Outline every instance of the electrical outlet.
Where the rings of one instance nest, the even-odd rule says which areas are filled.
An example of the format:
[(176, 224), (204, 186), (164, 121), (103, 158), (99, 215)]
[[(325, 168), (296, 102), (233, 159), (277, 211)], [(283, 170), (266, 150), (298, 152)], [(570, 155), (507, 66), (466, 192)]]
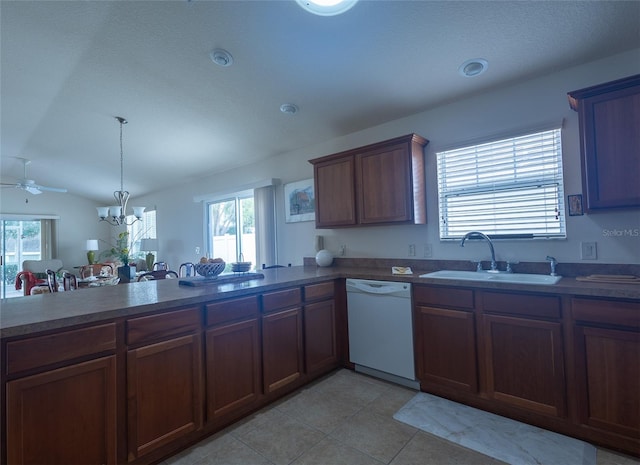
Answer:
[(432, 245), (428, 243), (426, 244), (424, 244), (424, 250), (423, 257), (426, 258), (431, 258), (432, 256)]
[(597, 260), (597, 242), (581, 242), (580, 244), (581, 248), (580, 253), (581, 251), (581, 260)]
[(196, 246), (195, 249), (195, 254), (200, 254), (200, 247)]
[(341, 256), (345, 256), (346, 254), (346, 245), (344, 244), (340, 246), (339, 255)]
[(416, 255), (416, 248), (415, 244), (409, 244), (408, 249), (408, 256), (413, 257), (417, 256)]

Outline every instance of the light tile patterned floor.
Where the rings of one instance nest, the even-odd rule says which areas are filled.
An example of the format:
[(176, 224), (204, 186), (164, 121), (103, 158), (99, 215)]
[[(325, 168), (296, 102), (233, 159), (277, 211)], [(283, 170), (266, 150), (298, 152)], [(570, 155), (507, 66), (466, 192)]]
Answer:
[[(393, 419), (392, 415), (415, 395), (415, 391), (346, 370), (340, 370), (271, 405), (166, 461), (161, 465), (383, 465), (463, 465), (502, 464), (491, 458), (428, 434)], [(639, 465), (640, 461), (603, 449), (598, 449), (597, 465)]]

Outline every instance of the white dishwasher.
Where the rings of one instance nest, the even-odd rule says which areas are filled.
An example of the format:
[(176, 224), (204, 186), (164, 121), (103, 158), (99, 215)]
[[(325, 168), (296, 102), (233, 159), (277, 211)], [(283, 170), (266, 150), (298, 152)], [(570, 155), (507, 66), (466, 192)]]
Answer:
[(419, 383), (415, 377), (411, 299), (411, 287), (409, 283), (352, 279), (346, 279), (347, 294), (349, 347), (350, 362), (354, 363), (357, 371), (410, 387), (419, 390)]

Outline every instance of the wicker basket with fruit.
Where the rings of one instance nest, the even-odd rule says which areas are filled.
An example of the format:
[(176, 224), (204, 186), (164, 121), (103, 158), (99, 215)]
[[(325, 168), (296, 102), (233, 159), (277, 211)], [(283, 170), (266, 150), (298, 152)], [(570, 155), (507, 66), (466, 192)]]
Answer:
[(213, 278), (215, 277), (224, 271), (226, 265), (223, 259), (220, 258), (208, 259), (206, 257), (202, 257), (199, 262), (195, 264), (195, 269), (198, 274), (207, 278)]

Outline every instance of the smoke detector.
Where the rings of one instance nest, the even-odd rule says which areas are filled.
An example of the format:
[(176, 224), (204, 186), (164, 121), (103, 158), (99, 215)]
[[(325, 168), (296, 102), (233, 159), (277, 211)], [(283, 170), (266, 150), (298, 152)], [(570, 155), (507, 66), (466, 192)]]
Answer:
[(220, 66), (225, 67), (231, 66), (233, 62), (233, 58), (231, 54), (227, 51), (223, 49), (214, 49), (210, 54), (211, 60), (216, 64)]

